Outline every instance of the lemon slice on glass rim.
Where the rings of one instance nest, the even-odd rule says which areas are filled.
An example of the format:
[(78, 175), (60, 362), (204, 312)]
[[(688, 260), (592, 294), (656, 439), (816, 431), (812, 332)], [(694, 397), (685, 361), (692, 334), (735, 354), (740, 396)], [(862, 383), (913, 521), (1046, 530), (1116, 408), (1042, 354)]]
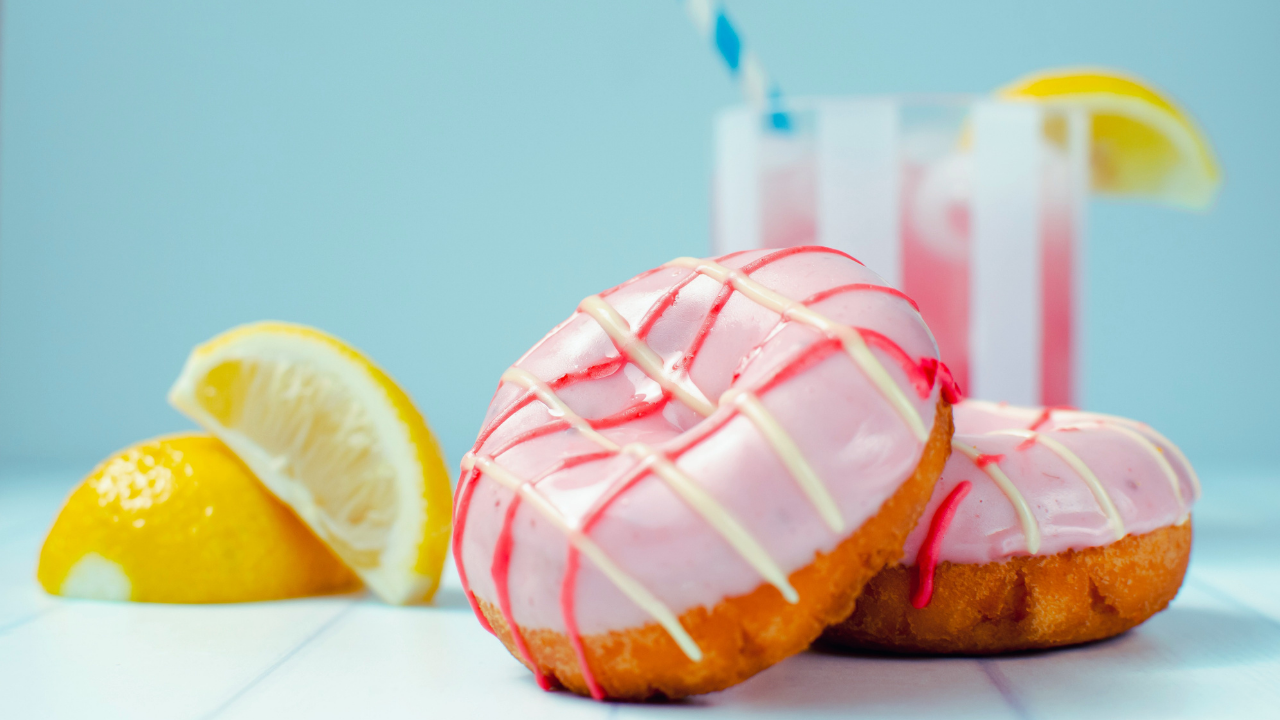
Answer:
[(1002, 99), (1025, 100), (1085, 108), (1092, 118), (1092, 189), (1102, 194), (1144, 198), (1188, 209), (1203, 209), (1211, 204), (1221, 182), (1221, 173), (1209, 142), (1190, 115), (1170, 99), (1144, 81), (1121, 72), (1100, 68), (1071, 68), (1042, 71), (1025, 76), (995, 92)]
[(170, 403), (222, 441), (384, 601), (399, 604), (429, 600), (436, 590), (446, 554), (451, 522), (451, 493), (448, 474), (435, 440), (421, 414), (393, 380), (354, 348), (314, 328), (278, 322), (265, 322), (236, 327), (195, 348), (169, 394)]

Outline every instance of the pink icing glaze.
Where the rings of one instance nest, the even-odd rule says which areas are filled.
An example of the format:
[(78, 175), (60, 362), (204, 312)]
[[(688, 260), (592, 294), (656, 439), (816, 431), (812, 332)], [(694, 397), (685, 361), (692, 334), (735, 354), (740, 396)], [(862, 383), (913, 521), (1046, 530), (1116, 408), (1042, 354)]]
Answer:
[[(972, 490), (959, 506), (939, 549), (937, 560), (959, 563), (986, 563), (1028, 554), (1028, 537), (1010, 499), (987, 472), (997, 466), (1025, 499), (1041, 536), (1036, 554), (1047, 555), (1069, 550), (1106, 545), (1118, 539), (1116, 529), (1083, 476), (1049, 445), (1054, 440), (1076, 457), (1095, 476), (1116, 509), (1125, 534), (1141, 534), (1184, 521), (1200, 491), (1197, 476), (1177, 447), (1147, 425), (1122, 418), (1067, 409), (1020, 407), (966, 399), (954, 407), (955, 434), (952, 453), (922, 519), (905, 544), (904, 557), (915, 558), (928, 534), (929, 522), (958, 483), (971, 481)], [(961, 443), (973, 449), (976, 460), (958, 449)], [(1177, 490), (1167, 474), (1171, 471), (1176, 479)], [(1010, 431), (1025, 431), (1019, 435), (1001, 434)]]
[[(636, 338), (660, 357), (664, 382), (684, 382), (713, 403), (730, 389), (748, 392), (790, 440), (824, 487), (844, 524), (839, 532), (830, 527), (775, 445), (738, 403), (726, 400), (705, 418), (629, 359), (636, 343), (615, 341), (583, 308), (559, 325), (514, 365), (545, 383), (572, 413), (560, 412), (524, 384), (502, 381), (461, 478), (455, 515), (454, 556), (470, 598), (484, 599), (520, 626), (568, 632), (594, 696), (599, 690), (582, 653), (579, 635), (639, 627), (656, 619), (590, 558), (574, 549), (563, 530), (525, 498), (512, 512), (514, 477), (535, 495), (675, 615), (751, 591), (766, 581), (759, 567), (634, 453), (617, 448), (641, 442), (659, 453), (733, 519), (785, 575), (799, 569), (855, 531), (910, 476), (921, 456), (924, 440), (834, 335), (767, 308), (735, 286), (681, 265), (648, 271), (599, 296), (624, 319)], [(932, 427), (939, 392), (955, 393), (931, 335), (910, 300), (852, 259), (824, 247), (734, 253), (716, 261), (838, 323), (855, 329), (925, 432)]]

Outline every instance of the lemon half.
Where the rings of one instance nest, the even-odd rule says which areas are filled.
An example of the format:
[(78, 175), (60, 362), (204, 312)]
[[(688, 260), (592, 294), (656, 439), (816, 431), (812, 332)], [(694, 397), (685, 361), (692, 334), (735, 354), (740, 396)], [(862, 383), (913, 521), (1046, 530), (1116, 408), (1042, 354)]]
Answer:
[(220, 441), (203, 433), (162, 437), (127, 448), (100, 464), (70, 495), (42, 546), (37, 572), (40, 583), (51, 594), (88, 599), (180, 603), (205, 603), (273, 600), (349, 590), (359, 587), (359, 580), (288, 509), (263, 488), (244, 464)]
[(1221, 182), (1221, 173), (1209, 143), (1189, 114), (1143, 80), (1113, 70), (1093, 68), (1047, 70), (1026, 76), (996, 91), (999, 97), (1084, 107), (1092, 117), (1092, 187), (1097, 193), (1139, 197), (1197, 210), (1210, 205)]
[(227, 444), (257, 475), (265, 486), (286, 504), (384, 601), (399, 604), (429, 600), (436, 590), (447, 550), (451, 519), (451, 493), (448, 474), (436, 442), (423, 417), (400, 388), (366, 357), (340, 340), (310, 327), (276, 322), (264, 322), (235, 328), (195, 348), (170, 392), (169, 402)]

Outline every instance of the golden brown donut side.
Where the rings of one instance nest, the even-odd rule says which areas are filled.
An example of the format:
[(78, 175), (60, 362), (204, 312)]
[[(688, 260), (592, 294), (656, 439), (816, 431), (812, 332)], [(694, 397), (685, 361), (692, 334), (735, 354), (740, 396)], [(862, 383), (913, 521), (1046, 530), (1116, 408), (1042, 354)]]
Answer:
[[(582, 640), (592, 673), (610, 699), (641, 700), (655, 697), (676, 698), (725, 689), (808, 647), (828, 625), (848, 616), (863, 585), (888, 564), (899, 560), (905, 540), (925, 507), (949, 455), (953, 429), (949, 404), (940, 399), (934, 426), (914, 474), (860, 528), (828, 554), (817, 554), (813, 563), (792, 573), (789, 579), (801, 599), (789, 605), (774, 586), (764, 583), (746, 595), (725, 599), (712, 608), (698, 607), (684, 613), (679, 620), (705, 654), (700, 663), (691, 662), (659, 624), (652, 623), (636, 629), (583, 636)], [(590, 694), (567, 635), (550, 629), (521, 630), (539, 670), (561, 686), (581, 695)], [(520, 657), (501, 612), (495, 605), (479, 600), (480, 607), (497, 635), (516, 658)]]
[(823, 642), (849, 648), (864, 648), (914, 653), (987, 654), (1078, 644), (1117, 635), (1141, 623), (1167, 606), (1180, 588), (1189, 561), (1192, 533), (1190, 521), (1137, 536), (1128, 536), (1105, 546), (1044, 556), (1018, 556), (1001, 563), (973, 564), (940, 563), (936, 569), (933, 598), (924, 609), (913, 608), (909, 599), (917, 568), (900, 566), (888, 567), (868, 583), (851, 617), (824, 632)]

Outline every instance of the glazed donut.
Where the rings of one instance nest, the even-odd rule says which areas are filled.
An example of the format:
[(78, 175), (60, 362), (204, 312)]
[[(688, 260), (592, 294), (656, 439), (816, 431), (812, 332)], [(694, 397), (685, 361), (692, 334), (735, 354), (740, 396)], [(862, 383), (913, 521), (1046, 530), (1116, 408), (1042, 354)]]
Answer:
[(576, 311), (505, 372), (473, 449), (463, 459), (455, 512), (454, 558), (476, 616), (547, 688), (559, 686), (600, 699), (674, 698), (725, 688), (808, 646), (826, 626), (848, 615), (861, 585), (900, 553), (902, 544), (928, 500), (949, 450), (951, 381), (930, 333), (911, 301), (847, 255), (821, 246), (734, 253), (714, 260), (678, 259), (580, 303)]
[(1066, 409), (1016, 407), (966, 399), (955, 406), (954, 450), (922, 519), (905, 543), (904, 557), (916, 559), (913, 566), (890, 566), (868, 583), (851, 617), (826, 631), (824, 641), (842, 646), (906, 652), (984, 654), (1076, 644), (1113, 636), (1139, 624), (1167, 606), (1179, 589), (1188, 564), (1191, 541), (1190, 506), (1200, 495), (1199, 479), (1181, 451), (1149, 426), (1123, 418)]

